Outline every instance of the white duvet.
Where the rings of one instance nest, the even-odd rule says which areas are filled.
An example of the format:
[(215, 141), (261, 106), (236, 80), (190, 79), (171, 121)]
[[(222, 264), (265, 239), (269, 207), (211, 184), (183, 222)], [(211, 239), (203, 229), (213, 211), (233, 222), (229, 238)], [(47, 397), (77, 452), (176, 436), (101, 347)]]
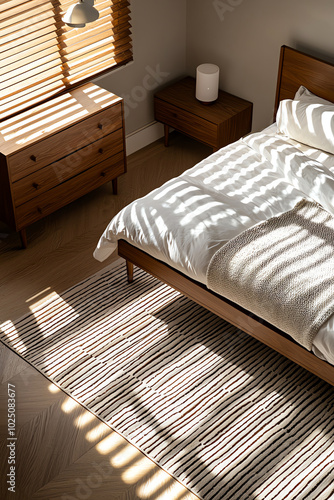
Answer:
[[(334, 215), (334, 163), (333, 156), (287, 140), (276, 132), (276, 125), (272, 126), (260, 133), (253, 134), (230, 145), (213, 154), (180, 176), (169, 181), (143, 198), (136, 200), (114, 216), (99, 241), (93, 256), (102, 262), (117, 249), (117, 239), (123, 239), (160, 260), (165, 262), (190, 277), (205, 284), (207, 267), (212, 256), (221, 246), (242, 231), (259, 222), (293, 208), (301, 198), (313, 199)], [(313, 352), (334, 365), (334, 317), (323, 325), (313, 342)]]

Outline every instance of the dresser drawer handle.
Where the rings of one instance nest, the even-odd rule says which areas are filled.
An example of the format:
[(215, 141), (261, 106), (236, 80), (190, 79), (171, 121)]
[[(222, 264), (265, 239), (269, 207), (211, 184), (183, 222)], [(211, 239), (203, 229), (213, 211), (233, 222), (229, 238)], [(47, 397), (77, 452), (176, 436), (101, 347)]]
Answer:
[(178, 117), (177, 113), (172, 113), (172, 115), (175, 119), (176, 118)]
[(106, 175), (106, 174), (103, 170), (100, 175), (103, 177), (107, 176)]
[(103, 125), (100, 123), (99, 122), (98, 127), (101, 131), (103, 129)]
[(32, 186), (36, 189), (38, 189), (40, 187), (38, 183), (34, 182), (33, 182)]
[(103, 148), (99, 148), (98, 152), (101, 154), (103, 153)]
[(42, 212), (42, 208), (38, 207), (37, 206), (37, 210), (41, 215), (43, 211)]
[(35, 155), (31, 155), (30, 158), (32, 161), (36, 162), (37, 160), (37, 159)]

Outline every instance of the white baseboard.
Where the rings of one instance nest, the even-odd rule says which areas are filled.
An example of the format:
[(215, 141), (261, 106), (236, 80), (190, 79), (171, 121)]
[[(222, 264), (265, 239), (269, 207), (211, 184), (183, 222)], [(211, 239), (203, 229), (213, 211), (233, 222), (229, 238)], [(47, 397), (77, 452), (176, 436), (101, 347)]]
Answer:
[(148, 125), (126, 136), (126, 152), (127, 156), (128, 156), (142, 148), (164, 136), (164, 129), (163, 124), (159, 123), (155, 121)]

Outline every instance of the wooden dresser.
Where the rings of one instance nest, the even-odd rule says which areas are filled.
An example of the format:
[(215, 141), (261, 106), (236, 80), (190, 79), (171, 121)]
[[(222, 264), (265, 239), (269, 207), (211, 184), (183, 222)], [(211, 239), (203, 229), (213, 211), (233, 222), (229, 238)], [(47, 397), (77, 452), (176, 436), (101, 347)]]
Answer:
[(123, 102), (121, 98), (93, 84), (89, 83), (40, 105), (15, 117), (0, 123), (0, 219), (21, 234), (22, 246), (27, 247), (26, 227), (107, 182), (112, 181), (114, 194), (117, 194), (117, 177), (126, 172), (126, 163)]

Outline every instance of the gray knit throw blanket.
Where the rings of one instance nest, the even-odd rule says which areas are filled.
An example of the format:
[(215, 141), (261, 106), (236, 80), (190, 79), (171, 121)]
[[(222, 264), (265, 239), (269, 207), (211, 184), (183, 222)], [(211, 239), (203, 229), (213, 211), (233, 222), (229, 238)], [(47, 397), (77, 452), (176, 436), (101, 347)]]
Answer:
[(288, 334), (307, 349), (311, 350), (313, 340), (320, 327), (334, 313), (334, 217), (316, 203), (303, 199), (291, 210), (256, 225), (245, 231), (227, 243), (214, 254), (209, 264), (207, 274), (207, 284), (208, 288), (238, 304)]

